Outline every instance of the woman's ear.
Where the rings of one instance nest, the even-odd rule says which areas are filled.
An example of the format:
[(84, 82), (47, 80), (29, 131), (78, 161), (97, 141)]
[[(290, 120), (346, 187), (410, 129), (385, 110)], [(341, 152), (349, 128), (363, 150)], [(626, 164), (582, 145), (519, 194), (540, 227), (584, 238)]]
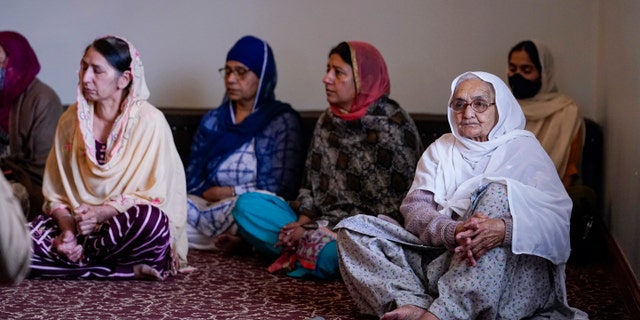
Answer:
[(130, 70), (127, 70), (123, 72), (118, 79), (118, 87), (119, 89), (123, 89), (127, 88), (132, 80), (132, 74)]

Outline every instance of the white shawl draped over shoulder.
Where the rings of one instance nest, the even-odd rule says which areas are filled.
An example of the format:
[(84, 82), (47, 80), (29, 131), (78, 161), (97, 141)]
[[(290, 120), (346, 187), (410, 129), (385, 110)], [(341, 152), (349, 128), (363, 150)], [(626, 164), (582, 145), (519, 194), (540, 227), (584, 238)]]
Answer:
[[(482, 72), (472, 72), (483, 80), (492, 84), (496, 92), (496, 105), (498, 109), (499, 119), (496, 125), (489, 134), (489, 141), (478, 142), (462, 137), (458, 133), (453, 111), (449, 110), (449, 121), (452, 133), (444, 135), (433, 143), (425, 152), (418, 163), (415, 176), (410, 192), (416, 189), (426, 190), (432, 192), (442, 214), (454, 216), (454, 212), (459, 216), (463, 216), (470, 204), (470, 196), (478, 187), (489, 182), (500, 182), (507, 186), (509, 204), (513, 221), (512, 251), (517, 254), (529, 254), (539, 256), (549, 260), (555, 264), (561, 264), (567, 261), (570, 253), (569, 230), (569, 223), (572, 204), (560, 180), (552, 162), (533, 134), (523, 129), (525, 120), (519, 105), (504, 82), (494, 75)], [(486, 166), (480, 174), (470, 174), (475, 163)], [(461, 75), (452, 82), (452, 96), (457, 86)]]
[(185, 229), (186, 219), (186, 184), (183, 166), (174, 143), (171, 131), (162, 112), (147, 102), (149, 94), (144, 78), (142, 63), (134, 47), (128, 42), (132, 58), (133, 81), (130, 92), (121, 107), (121, 112), (115, 121), (107, 141), (106, 164), (100, 165), (96, 159), (95, 146), (95, 138), (93, 134), (93, 106), (82, 95), (79, 87), (77, 101), (68, 108), (59, 120), (53, 145), (47, 161), (43, 184), (43, 193), (45, 198), (44, 213), (50, 213), (57, 208), (65, 208), (72, 210), (82, 204), (95, 205), (109, 205), (122, 212), (137, 204), (150, 204), (158, 207), (169, 217), (173, 248), (180, 259), (181, 265), (186, 266), (188, 246)]

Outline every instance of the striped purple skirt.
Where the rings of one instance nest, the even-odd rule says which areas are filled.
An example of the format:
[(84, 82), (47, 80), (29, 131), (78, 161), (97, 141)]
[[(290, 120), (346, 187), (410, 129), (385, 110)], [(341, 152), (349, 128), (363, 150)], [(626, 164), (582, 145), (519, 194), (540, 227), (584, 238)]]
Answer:
[(137, 205), (111, 218), (103, 223), (98, 230), (88, 235), (78, 237), (78, 243), (83, 245), (83, 256), (79, 261), (71, 262), (65, 256), (58, 254), (53, 244), (55, 237), (61, 234), (56, 223), (50, 216), (40, 215), (29, 224), (33, 246), (33, 254), (30, 273), (29, 277), (66, 278), (93, 278), (116, 279), (135, 279), (134, 266), (139, 265), (146, 265), (156, 270), (163, 277), (167, 276), (171, 270), (172, 257), (170, 244), (171, 238), (168, 217), (157, 207), (150, 205)]

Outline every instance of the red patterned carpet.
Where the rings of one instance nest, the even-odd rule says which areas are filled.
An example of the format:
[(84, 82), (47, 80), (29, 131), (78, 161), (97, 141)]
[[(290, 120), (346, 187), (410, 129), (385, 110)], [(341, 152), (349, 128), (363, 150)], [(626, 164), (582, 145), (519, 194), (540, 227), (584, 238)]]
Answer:
[[(0, 319), (253, 319), (325, 319), (339, 320), (362, 319), (342, 282), (338, 281), (326, 282), (303, 281), (289, 278), (283, 275), (269, 274), (266, 270), (267, 264), (254, 256), (228, 257), (215, 253), (192, 251), (189, 256), (190, 264), (198, 268), (196, 272), (171, 278), (164, 282), (134, 281), (43, 280), (37, 279), (26, 280), (18, 287), (0, 288)], [(571, 266), (566, 270), (570, 304), (588, 312), (591, 319), (631, 319), (620, 294), (603, 264), (591, 263), (581, 266)]]
[(255, 257), (229, 257), (216, 253), (194, 251), (189, 254), (190, 264), (199, 269), (195, 272), (174, 277), (162, 282), (142, 281), (52, 280), (31, 279), (23, 282), (20, 286), (11, 288), (0, 288), (0, 319), (310, 319), (318, 316), (327, 319), (358, 319), (358, 313), (344, 285), (339, 281), (325, 282), (303, 281), (280, 275), (269, 274), (266, 270), (267, 265)]

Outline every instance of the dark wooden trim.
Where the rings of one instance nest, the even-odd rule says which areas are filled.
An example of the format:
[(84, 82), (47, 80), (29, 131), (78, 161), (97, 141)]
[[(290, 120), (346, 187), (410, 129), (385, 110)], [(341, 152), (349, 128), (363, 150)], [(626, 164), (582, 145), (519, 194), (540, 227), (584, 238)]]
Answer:
[(317, 119), (324, 110), (301, 110), (303, 111), (298, 111), (302, 118), (310, 118)]
[(192, 115), (201, 116), (203, 115), (211, 109), (207, 108), (190, 108), (170, 107), (159, 107), (157, 108), (166, 114), (183, 115)]
[(606, 229), (604, 232), (605, 239), (607, 243), (607, 252), (611, 255), (612, 263), (610, 272), (620, 288), (625, 303), (630, 313), (630, 319), (640, 319), (640, 287), (638, 281), (633, 272), (628, 262), (616, 241)]

